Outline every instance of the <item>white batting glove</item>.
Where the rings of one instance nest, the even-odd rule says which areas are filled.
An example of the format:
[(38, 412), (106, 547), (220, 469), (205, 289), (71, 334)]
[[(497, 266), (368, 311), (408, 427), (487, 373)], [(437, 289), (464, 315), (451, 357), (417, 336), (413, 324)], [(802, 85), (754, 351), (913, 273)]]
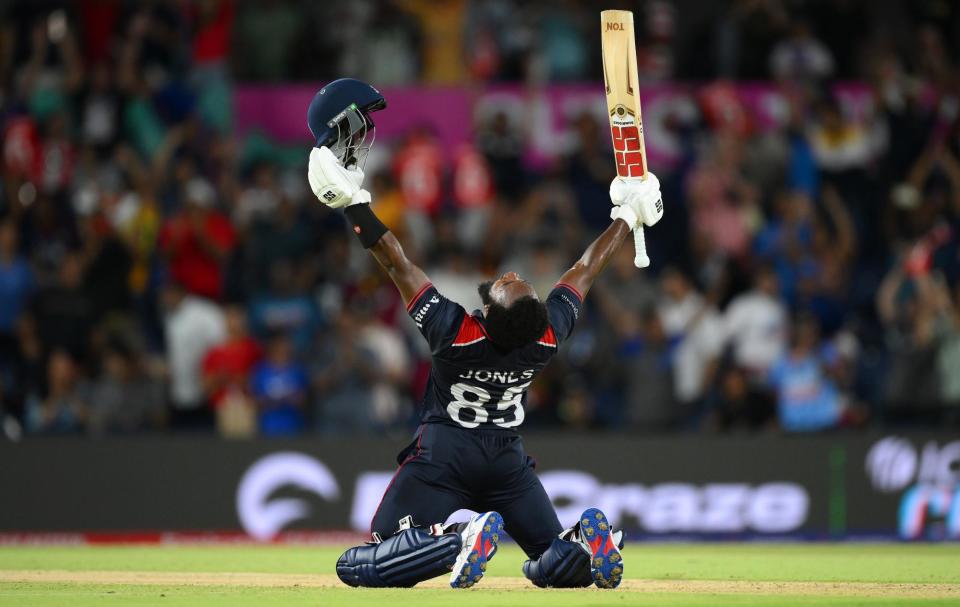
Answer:
[(330, 208), (337, 209), (354, 204), (370, 203), (371, 199), (369, 192), (361, 188), (364, 177), (363, 171), (355, 167), (345, 168), (340, 160), (325, 146), (320, 148), (313, 148), (310, 154), (308, 169), (308, 180), (312, 190), (319, 200)]
[(652, 172), (648, 172), (646, 179), (617, 177), (611, 182), (610, 195), (614, 208), (611, 213), (611, 219), (623, 219), (632, 230), (643, 225), (653, 226), (663, 217), (663, 206), (659, 180)]

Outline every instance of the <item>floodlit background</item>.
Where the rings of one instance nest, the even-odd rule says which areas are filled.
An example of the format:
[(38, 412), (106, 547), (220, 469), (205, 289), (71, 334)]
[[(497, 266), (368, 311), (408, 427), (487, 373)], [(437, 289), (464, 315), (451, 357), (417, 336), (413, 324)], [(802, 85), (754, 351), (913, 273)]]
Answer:
[[(765, 449), (795, 449), (784, 434), (826, 433), (812, 444), (808, 510), (829, 526), (820, 496), (856, 481), (890, 495), (926, 477), (954, 491), (960, 449), (948, 450), (960, 424), (960, 4), (934, 0), (537, 1), (399, 0), (390, 2), (34, 0), (2, 3), (0, 42), (0, 415), (6, 439), (55, 450), (69, 443), (33, 441), (39, 435), (170, 437), (185, 435), (304, 437), (321, 446), (359, 434), (380, 441), (382, 470), (416, 426), (416, 404), (426, 381), (430, 358), (391, 283), (349, 233), (341, 217), (314, 200), (304, 175), (311, 142), (304, 113), (313, 93), (334, 78), (351, 75), (380, 87), (388, 100), (365, 171), (376, 211), (444, 293), (468, 307), (477, 306), (476, 283), (506, 270), (517, 270), (543, 294), (609, 221), (608, 186), (614, 167), (602, 93), (599, 11), (608, 7), (635, 11), (648, 160), (662, 182), (666, 218), (646, 233), (652, 264), (645, 272), (632, 267), (633, 247), (625, 246), (592, 292), (573, 337), (530, 390), (524, 434), (617, 432), (625, 447), (665, 433), (697, 437), (663, 449), (705, 449), (696, 461), (712, 460), (711, 441), (760, 436)], [(779, 481), (790, 474), (750, 468), (748, 447), (731, 471), (688, 480), (734, 482), (739, 470), (754, 483)], [(890, 439), (865, 458), (874, 438), (917, 431), (939, 431), (935, 439)], [(143, 528), (181, 525), (175, 518), (136, 521)], [(913, 497), (921, 521), (909, 533), (923, 534), (926, 501)], [(341, 480), (335, 499), (348, 500), (352, 481)], [(839, 461), (830, 448), (858, 444)], [(847, 529), (843, 517), (829, 519), (830, 529)], [(933, 535), (960, 534), (957, 522)]]

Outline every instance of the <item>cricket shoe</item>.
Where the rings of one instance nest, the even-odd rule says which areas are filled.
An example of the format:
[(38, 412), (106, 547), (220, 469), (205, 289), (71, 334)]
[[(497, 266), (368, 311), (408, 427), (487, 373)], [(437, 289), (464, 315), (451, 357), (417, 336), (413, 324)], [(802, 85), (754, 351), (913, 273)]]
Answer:
[(580, 542), (591, 554), (591, 574), (594, 584), (600, 589), (612, 589), (618, 587), (622, 579), (623, 569), (623, 561), (619, 546), (622, 542), (622, 532), (613, 532), (605, 514), (597, 508), (589, 508), (583, 512), (579, 520), (577, 538)]
[(502, 517), (499, 513), (491, 511), (477, 515), (460, 531), (462, 540), (462, 547), (451, 572), (450, 583), (451, 588), (468, 588), (480, 581), (486, 571), (488, 562), (496, 552), (504, 526)]

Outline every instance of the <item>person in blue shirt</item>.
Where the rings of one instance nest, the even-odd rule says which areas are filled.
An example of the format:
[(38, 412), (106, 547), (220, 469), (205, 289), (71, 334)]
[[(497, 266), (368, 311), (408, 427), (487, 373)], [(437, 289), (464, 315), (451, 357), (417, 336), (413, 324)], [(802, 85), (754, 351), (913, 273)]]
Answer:
[(10, 220), (0, 223), (0, 334), (6, 339), (14, 334), (17, 320), (24, 309), (34, 289), (34, 276), (28, 261), (18, 254), (18, 234), (16, 225)]
[(309, 386), (308, 374), (304, 366), (295, 359), (293, 346), (289, 334), (277, 333), (270, 338), (266, 358), (254, 368), (251, 379), (251, 392), (258, 405), (258, 423), (260, 433), (265, 436), (279, 436), (294, 435), (302, 432), (305, 426), (304, 410)]
[(821, 346), (819, 326), (813, 315), (802, 314), (795, 320), (790, 348), (770, 369), (768, 379), (777, 396), (777, 410), (781, 428), (788, 432), (808, 432), (834, 428), (840, 425), (844, 417), (846, 406), (844, 399), (832, 376), (839, 359), (836, 350), (828, 345)]
[[(22, 372), (18, 370), (21, 363), (20, 356), (20, 348), (17, 336), (17, 324), (34, 292), (35, 281), (34, 274), (28, 261), (18, 254), (18, 233), (16, 224), (11, 220), (0, 222), (0, 384), (4, 389), (8, 400), (14, 394), (24, 389)], [(4, 408), (0, 404), (0, 412)]]

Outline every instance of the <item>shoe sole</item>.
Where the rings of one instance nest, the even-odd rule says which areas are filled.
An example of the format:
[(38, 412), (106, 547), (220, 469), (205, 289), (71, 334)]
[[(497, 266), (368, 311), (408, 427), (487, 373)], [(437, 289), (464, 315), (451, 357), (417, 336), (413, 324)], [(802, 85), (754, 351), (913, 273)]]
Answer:
[(581, 537), (586, 541), (591, 550), (591, 575), (596, 586), (603, 589), (612, 589), (618, 587), (622, 579), (623, 569), (623, 560), (619, 549), (613, 541), (609, 521), (603, 512), (596, 508), (590, 508), (583, 512), (580, 518)]
[(496, 551), (503, 528), (503, 520), (500, 514), (493, 512), (488, 514), (476, 539), (472, 548), (458, 571), (451, 574), (450, 587), (455, 588), (470, 588), (481, 580), (487, 568), (487, 563)]

